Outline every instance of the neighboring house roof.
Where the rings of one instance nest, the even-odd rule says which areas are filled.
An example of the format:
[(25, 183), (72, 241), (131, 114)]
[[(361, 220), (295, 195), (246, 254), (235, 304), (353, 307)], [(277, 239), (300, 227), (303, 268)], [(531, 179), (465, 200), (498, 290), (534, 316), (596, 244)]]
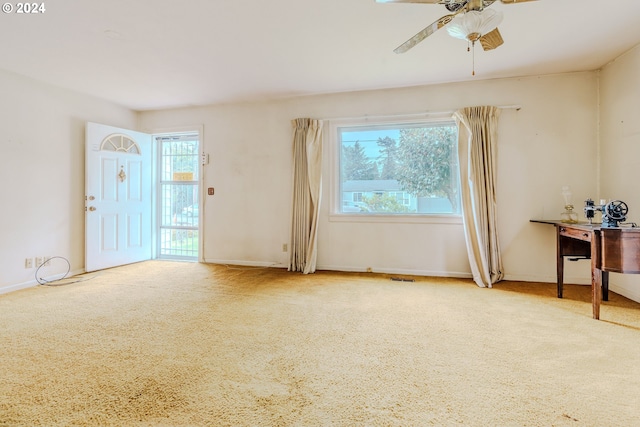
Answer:
[(343, 182), (342, 186), (342, 192), (367, 192), (382, 191), (386, 192), (393, 191), (403, 191), (400, 186), (399, 182), (396, 180), (351, 180)]

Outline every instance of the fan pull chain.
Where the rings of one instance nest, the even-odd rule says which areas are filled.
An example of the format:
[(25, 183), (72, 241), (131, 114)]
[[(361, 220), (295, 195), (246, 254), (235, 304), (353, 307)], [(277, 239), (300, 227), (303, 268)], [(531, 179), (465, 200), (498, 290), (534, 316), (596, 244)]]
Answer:
[(472, 76), (475, 76), (475, 41), (472, 42), (468, 41), (468, 45), (467, 49), (468, 53), (470, 50), (472, 54)]
[(472, 53), (472, 76), (475, 76), (475, 46), (473, 46)]

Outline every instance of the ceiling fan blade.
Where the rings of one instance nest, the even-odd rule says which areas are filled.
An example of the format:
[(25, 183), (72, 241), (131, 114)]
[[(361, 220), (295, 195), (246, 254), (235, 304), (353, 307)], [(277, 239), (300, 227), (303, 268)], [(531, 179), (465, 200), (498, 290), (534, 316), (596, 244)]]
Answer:
[(395, 53), (404, 53), (429, 36), (439, 29), (443, 27), (449, 23), (454, 18), (456, 14), (452, 14), (448, 15), (445, 15), (422, 30), (394, 50)]
[(441, 0), (376, 0), (377, 3), (419, 3), (432, 4), (436, 4), (441, 3)]
[(479, 41), (480, 41), (484, 51), (495, 49), (504, 43), (504, 41), (497, 27), (495, 29), (484, 35), (480, 37)]

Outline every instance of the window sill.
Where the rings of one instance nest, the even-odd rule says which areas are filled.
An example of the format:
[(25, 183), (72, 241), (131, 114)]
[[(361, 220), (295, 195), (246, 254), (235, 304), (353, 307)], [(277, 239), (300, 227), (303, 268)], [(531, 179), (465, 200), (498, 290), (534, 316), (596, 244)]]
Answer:
[(395, 215), (375, 214), (340, 214), (334, 213), (329, 215), (329, 222), (376, 223), (402, 223), (439, 224), (457, 224), (462, 225), (462, 215), (447, 214), (413, 215), (405, 215), (399, 214)]

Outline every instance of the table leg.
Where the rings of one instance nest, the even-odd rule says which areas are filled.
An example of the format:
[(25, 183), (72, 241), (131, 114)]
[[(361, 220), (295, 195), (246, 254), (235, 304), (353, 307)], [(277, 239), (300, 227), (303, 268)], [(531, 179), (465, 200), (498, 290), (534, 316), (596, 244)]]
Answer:
[(602, 297), (601, 274), (601, 270), (593, 267), (592, 272), (592, 303), (593, 319), (599, 319), (600, 312), (600, 308)]
[(609, 272), (607, 271), (601, 271), (602, 291), (602, 301), (607, 301), (609, 300), (608, 295), (609, 291), (608, 287), (609, 283)]
[(594, 232), (592, 236), (591, 245), (591, 279), (592, 301), (592, 310), (594, 319), (599, 319), (600, 313), (600, 306), (602, 298), (602, 272), (599, 267), (600, 255), (598, 251), (600, 244), (600, 237), (599, 233)]
[(557, 256), (557, 298), (563, 298), (563, 277), (564, 263), (563, 250), (560, 232), (560, 228), (556, 225), (557, 241), (557, 248), (556, 252)]

